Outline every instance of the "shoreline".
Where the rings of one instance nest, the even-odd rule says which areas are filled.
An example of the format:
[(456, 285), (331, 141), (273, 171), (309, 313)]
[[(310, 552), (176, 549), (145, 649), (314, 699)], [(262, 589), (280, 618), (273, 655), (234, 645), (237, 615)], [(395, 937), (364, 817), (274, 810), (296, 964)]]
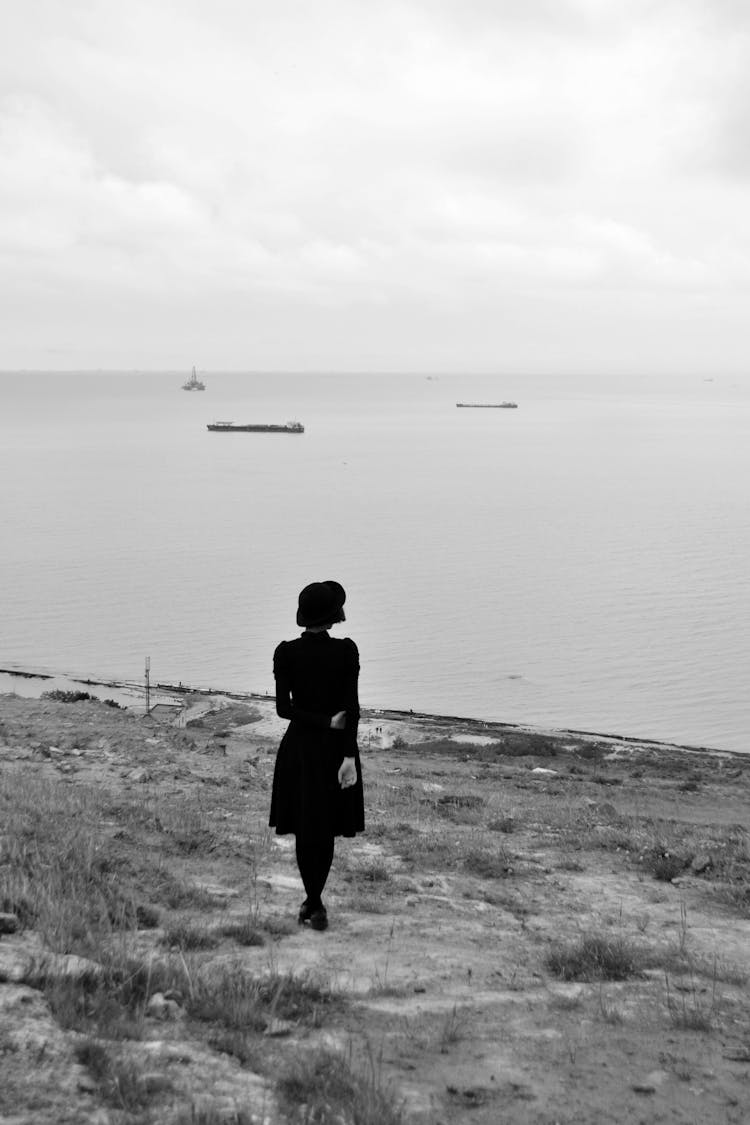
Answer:
[[(700, 745), (671, 742), (659, 739), (569, 727), (546, 726), (498, 720), (485, 720), (472, 717), (384, 707), (362, 706), (362, 717), (374, 716), (401, 723), (427, 724), (435, 728), (460, 726), (469, 732), (488, 736), (515, 731), (555, 738), (574, 737), (608, 742), (613, 745), (652, 751), (678, 751), (690, 754), (747, 759), (750, 752)], [(145, 699), (145, 682), (77, 675), (46, 670), (15, 667), (0, 667), (0, 695), (3, 677), (17, 678), (25, 681), (56, 682), (75, 686), (104, 688), (136, 695), (140, 701)], [(273, 696), (264, 692), (241, 692), (212, 687), (197, 687), (180, 683), (153, 682), (150, 686), (153, 707), (159, 702), (168, 704), (187, 697), (220, 698), (240, 702), (273, 703)], [(135, 702), (126, 705), (134, 708)]]

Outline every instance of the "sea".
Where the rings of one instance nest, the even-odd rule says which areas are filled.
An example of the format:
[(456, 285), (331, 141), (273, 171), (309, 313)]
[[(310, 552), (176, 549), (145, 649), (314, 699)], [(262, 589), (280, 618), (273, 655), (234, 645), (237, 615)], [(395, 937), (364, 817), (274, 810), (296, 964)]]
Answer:
[[(295, 637), (297, 592), (309, 582), (336, 578), (347, 588), (346, 621), (335, 630), (356, 640), (360, 651), (362, 705), (593, 732), (745, 752), (750, 750), (750, 376), (647, 376), (412, 375), (225, 373), (199, 370), (205, 392), (182, 391), (188, 372), (7, 372), (0, 375), (1, 667), (137, 681), (149, 659), (151, 681), (228, 691), (273, 693), (272, 654), (279, 640)], [(213, 433), (206, 424), (217, 420), (260, 423), (302, 422), (304, 434)], [(517, 402), (517, 409), (459, 409), (457, 403)]]

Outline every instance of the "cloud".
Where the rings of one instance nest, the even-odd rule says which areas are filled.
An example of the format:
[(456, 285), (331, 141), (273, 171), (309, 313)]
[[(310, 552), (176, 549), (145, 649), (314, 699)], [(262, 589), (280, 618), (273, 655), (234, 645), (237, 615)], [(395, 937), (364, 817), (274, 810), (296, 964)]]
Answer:
[(13, 10), (11, 35), (0, 44), (0, 293), (10, 294), (31, 329), (40, 329), (41, 299), (64, 301), (72, 334), (85, 338), (90, 302), (110, 297), (113, 331), (125, 341), (128, 313), (152, 298), (175, 310), (204, 304), (226, 335), (226, 319), (214, 311), (255, 303), (266, 311), (338, 309), (352, 311), (351, 361), (366, 309), (391, 312), (396, 362), (406, 309), (468, 308), (553, 295), (567, 309), (568, 293), (664, 295), (742, 287), (750, 276), (750, 237), (740, 185), (750, 168), (747, 145), (748, 20), (732, 3), (568, 0), (385, 0), (382, 5), (325, 0), (318, 4), (191, 0), (161, 4), (34, 0)]

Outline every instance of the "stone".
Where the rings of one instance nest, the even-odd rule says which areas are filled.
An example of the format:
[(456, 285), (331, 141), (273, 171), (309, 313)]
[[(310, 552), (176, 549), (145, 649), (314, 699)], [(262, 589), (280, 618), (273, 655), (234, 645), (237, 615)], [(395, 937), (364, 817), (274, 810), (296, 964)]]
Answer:
[(167, 998), (162, 992), (156, 992), (149, 999), (146, 1009), (146, 1015), (163, 1021), (180, 1019), (184, 1017), (184, 1011), (180, 1005), (176, 1000)]
[(147, 770), (141, 767), (133, 770), (126, 774), (126, 779), (133, 783), (140, 784), (145, 783), (151, 780), (151, 776)]
[(149, 999), (146, 1008), (146, 1015), (153, 1018), (162, 1019), (166, 1018), (166, 1000), (162, 992), (155, 992)]
[(8, 944), (0, 944), (0, 983), (19, 983), (24, 980), (28, 972), (30, 958), (25, 952)]
[(9, 934), (14, 933), (17, 931), (19, 924), (19, 919), (14, 913), (0, 913), (0, 934)]
[(103, 974), (104, 970), (100, 964), (88, 958), (72, 954), (60, 954), (48, 953), (43, 955), (37, 966), (40, 977), (64, 979), (82, 981), (99, 979)]
[(156, 1072), (152, 1073), (148, 1072), (139, 1076), (138, 1081), (139, 1088), (147, 1095), (152, 1095), (161, 1092), (167, 1092), (173, 1088), (172, 1083), (166, 1075)]
[(712, 861), (710, 856), (706, 853), (698, 853), (693, 859), (691, 863), (691, 871), (695, 874), (699, 874), (705, 871), (712, 866)]

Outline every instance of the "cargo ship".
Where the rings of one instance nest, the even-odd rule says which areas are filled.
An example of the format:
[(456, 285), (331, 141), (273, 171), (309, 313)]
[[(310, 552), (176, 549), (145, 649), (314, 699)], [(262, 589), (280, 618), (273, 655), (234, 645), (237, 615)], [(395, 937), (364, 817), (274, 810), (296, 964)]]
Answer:
[(459, 408), (481, 408), (516, 409), (518, 405), (517, 403), (510, 401), (506, 401), (498, 403), (467, 403), (459, 402), (455, 404)]
[(182, 389), (188, 391), (205, 391), (205, 383), (198, 379), (195, 366), (194, 368), (193, 366), (191, 375), (187, 381), (182, 385)]
[(289, 422), (285, 424), (240, 424), (224, 421), (218, 421), (207, 425), (207, 430), (215, 432), (260, 432), (283, 433), (304, 433), (304, 426), (298, 422)]

